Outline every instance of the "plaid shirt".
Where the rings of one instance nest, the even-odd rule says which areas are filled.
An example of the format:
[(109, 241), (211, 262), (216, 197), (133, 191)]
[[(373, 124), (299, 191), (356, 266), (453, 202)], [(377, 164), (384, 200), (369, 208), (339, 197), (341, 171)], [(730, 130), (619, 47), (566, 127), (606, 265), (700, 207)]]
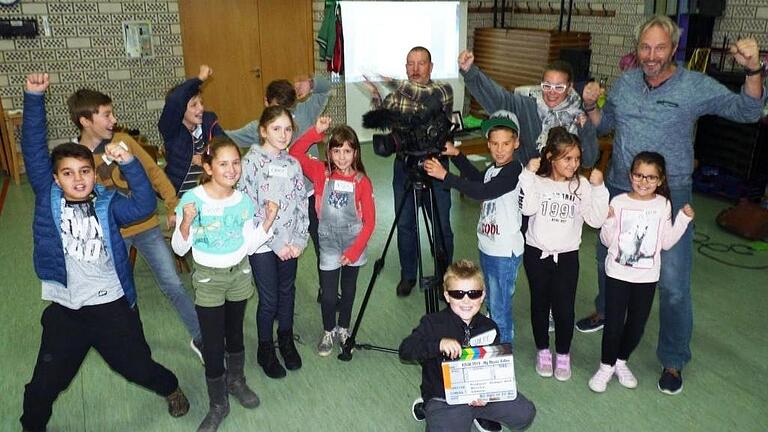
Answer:
[(451, 85), (432, 81), (427, 84), (420, 84), (406, 80), (401, 81), (392, 81), (386, 85), (392, 91), (382, 100), (375, 97), (372, 101), (373, 107), (377, 109), (382, 108), (408, 114), (428, 109), (422, 102), (424, 100), (435, 92), (439, 92), (441, 102), (443, 106), (443, 110), (448, 116), (452, 113), (453, 105), (453, 91)]

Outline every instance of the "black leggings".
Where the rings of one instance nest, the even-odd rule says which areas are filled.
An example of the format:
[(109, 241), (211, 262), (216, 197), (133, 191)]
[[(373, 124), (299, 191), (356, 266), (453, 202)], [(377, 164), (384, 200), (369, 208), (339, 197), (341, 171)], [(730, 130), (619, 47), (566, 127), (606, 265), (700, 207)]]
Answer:
[(652, 307), (657, 282), (645, 283), (633, 283), (619, 280), (606, 276), (605, 303), (605, 325), (603, 330), (601, 363), (614, 365), (617, 359), (627, 360), (640, 341)]
[(221, 376), (225, 373), (224, 358), (224, 352), (235, 353), (244, 352), (243, 333), (243, 322), (247, 300), (234, 302), (226, 301), (224, 305), (215, 307), (208, 307), (196, 306), (203, 342), (203, 348), (202, 352), (205, 365), (205, 373), (207, 378), (216, 378)]
[(331, 271), (320, 271), (320, 282), (322, 291), (321, 306), (323, 324), (325, 331), (331, 331), (337, 325), (336, 314), (337, 293), (340, 285), (341, 287), (341, 299), (338, 308), (338, 326), (345, 328), (349, 328), (354, 300), (356, 292), (356, 283), (359, 271), (359, 267), (351, 266), (347, 265)]
[(319, 223), (315, 207), (316, 200), (314, 194), (308, 197), (308, 216), (309, 222), (308, 231), (312, 242), (316, 257), (316, 266), (318, 273), (318, 281), (320, 276), (319, 262), (320, 264), (319, 237), (318, 231)]
[(549, 313), (551, 309), (555, 325), (555, 349), (558, 354), (569, 354), (573, 335), (575, 294), (578, 282), (579, 270), (578, 250), (558, 254), (558, 263), (554, 262), (553, 257), (541, 258), (542, 250), (526, 244), (523, 260), (525, 270), (528, 278), (531, 295), (531, 322), (535, 343), (538, 350), (547, 349), (549, 345), (548, 325), (549, 321)]

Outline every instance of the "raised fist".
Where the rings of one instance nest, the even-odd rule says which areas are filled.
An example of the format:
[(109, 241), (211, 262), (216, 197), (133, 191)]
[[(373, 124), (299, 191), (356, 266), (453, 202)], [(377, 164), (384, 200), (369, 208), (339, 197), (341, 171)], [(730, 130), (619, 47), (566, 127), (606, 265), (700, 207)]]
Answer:
[(743, 67), (752, 70), (758, 69), (760, 66), (760, 57), (758, 44), (755, 39), (751, 38), (739, 39), (735, 44), (730, 47), (730, 51), (737, 63)]
[(191, 222), (197, 215), (197, 211), (196, 207), (194, 203), (188, 203), (184, 205), (183, 210), (183, 221)]
[(600, 87), (598, 83), (593, 81), (586, 84), (583, 90), (582, 95), (583, 102), (586, 107), (594, 107), (601, 93)]
[(45, 92), (49, 86), (49, 75), (46, 73), (34, 73), (28, 75), (26, 81), (26, 90), (30, 92), (41, 93)]
[(694, 210), (689, 204), (685, 204), (681, 210), (685, 215), (692, 219), (694, 218), (695, 214)]
[(536, 173), (540, 167), (541, 159), (540, 157), (536, 157), (538, 158), (534, 158), (530, 159), (526, 167), (526, 169), (534, 173)]
[(474, 56), (472, 52), (473, 51), (465, 50), (459, 54), (458, 61), (459, 66), (462, 71), (467, 72), (473, 64), (474, 60)]
[(213, 70), (208, 65), (204, 64), (203, 63), (200, 67), (198, 77), (201, 81), (205, 81), (213, 75)]
[(332, 120), (330, 116), (319, 116), (316, 122), (315, 128), (317, 132), (321, 134), (328, 130), (331, 124)]
[(110, 143), (105, 146), (104, 153), (107, 157), (120, 163), (124, 163), (130, 161), (133, 157), (128, 147), (124, 142), (121, 141), (117, 143)]
[(589, 180), (590, 184), (594, 186), (598, 186), (602, 184), (603, 182), (603, 174), (599, 169), (595, 168), (596, 169), (593, 169), (590, 175)]

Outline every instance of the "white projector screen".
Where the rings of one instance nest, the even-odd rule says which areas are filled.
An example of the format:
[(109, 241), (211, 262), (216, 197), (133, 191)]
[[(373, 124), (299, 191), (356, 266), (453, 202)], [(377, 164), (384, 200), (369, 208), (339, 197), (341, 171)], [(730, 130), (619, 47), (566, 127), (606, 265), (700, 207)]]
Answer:
[[(466, 48), (466, 29), (467, 3), (455, 1), (340, 1), (343, 27), (346, 109), (347, 124), (357, 131), (360, 141), (369, 141), (375, 131), (362, 128), (362, 115), (370, 109), (370, 95), (361, 83), (363, 74), (372, 78), (377, 74), (399, 79), (407, 79), (405, 67), (407, 53), (413, 46), (424, 46), (431, 51), (433, 65), (432, 79), (452, 84), (454, 92), (454, 110), (461, 110), (463, 106), (464, 91), (463, 80), (459, 78), (457, 60), (459, 52)], [(379, 86), (382, 97), (386, 97), (386, 88)]]

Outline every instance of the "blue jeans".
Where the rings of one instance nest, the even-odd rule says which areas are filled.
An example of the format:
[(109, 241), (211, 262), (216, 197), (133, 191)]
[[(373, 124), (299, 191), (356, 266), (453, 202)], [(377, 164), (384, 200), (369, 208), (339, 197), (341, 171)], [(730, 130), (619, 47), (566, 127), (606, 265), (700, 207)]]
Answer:
[[(399, 257), (401, 268), (401, 279), (415, 280), (417, 275), (417, 258), (421, 252), (417, 247), (416, 225), (417, 221), (414, 205), (414, 200), (410, 197), (406, 197), (403, 210), (397, 224), (397, 236)], [(450, 223), (451, 193), (450, 189), (446, 189), (440, 181), (432, 180), (434, 193), (437, 206), (445, 252), (446, 265), (453, 262), (453, 235)], [(392, 186), (393, 186), (395, 210), (405, 194), (408, 181), (407, 169), (403, 160), (398, 158), (394, 161)], [(427, 214), (432, 220), (431, 203), (429, 197), (428, 190), (423, 191), (424, 205), (427, 210)], [(434, 223), (430, 229), (435, 229)]]
[[(658, 285), (659, 297), (659, 315), (660, 325), (657, 349), (657, 357), (665, 368), (682, 369), (691, 358), (690, 343), (692, 334), (693, 320), (692, 302), (690, 287), (691, 283), (693, 226), (691, 223), (682, 237), (670, 250), (661, 252), (661, 273)], [(604, 312), (604, 264), (607, 251), (599, 242), (597, 248), (599, 292), (595, 302), (599, 314)], [(679, 210), (686, 204), (691, 202), (692, 192), (690, 187), (671, 189), (672, 216), (674, 220)], [(609, 188), (612, 197), (620, 192)]]
[(176, 271), (174, 258), (163, 236), (159, 226), (150, 229), (132, 236), (124, 238), (126, 247), (130, 250), (131, 245), (135, 246), (138, 252), (142, 255), (149, 266), (161, 291), (169, 300), (177, 312), (188, 332), (194, 340), (201, 341), (201, 334), (198, 319), (193, 302)]
[(480, 251), (480, 263), (484, 276), (486, 288), (486, 297), (487, 307), (492, 318), (499, 328), (501, 343), (512, 343), (514, 339), (514, 317), (512, 301), (515, 291), (515, 285), (519, 266), (522, 260), (522, 253), (520, 256), (500, 257), (487, 255)]

